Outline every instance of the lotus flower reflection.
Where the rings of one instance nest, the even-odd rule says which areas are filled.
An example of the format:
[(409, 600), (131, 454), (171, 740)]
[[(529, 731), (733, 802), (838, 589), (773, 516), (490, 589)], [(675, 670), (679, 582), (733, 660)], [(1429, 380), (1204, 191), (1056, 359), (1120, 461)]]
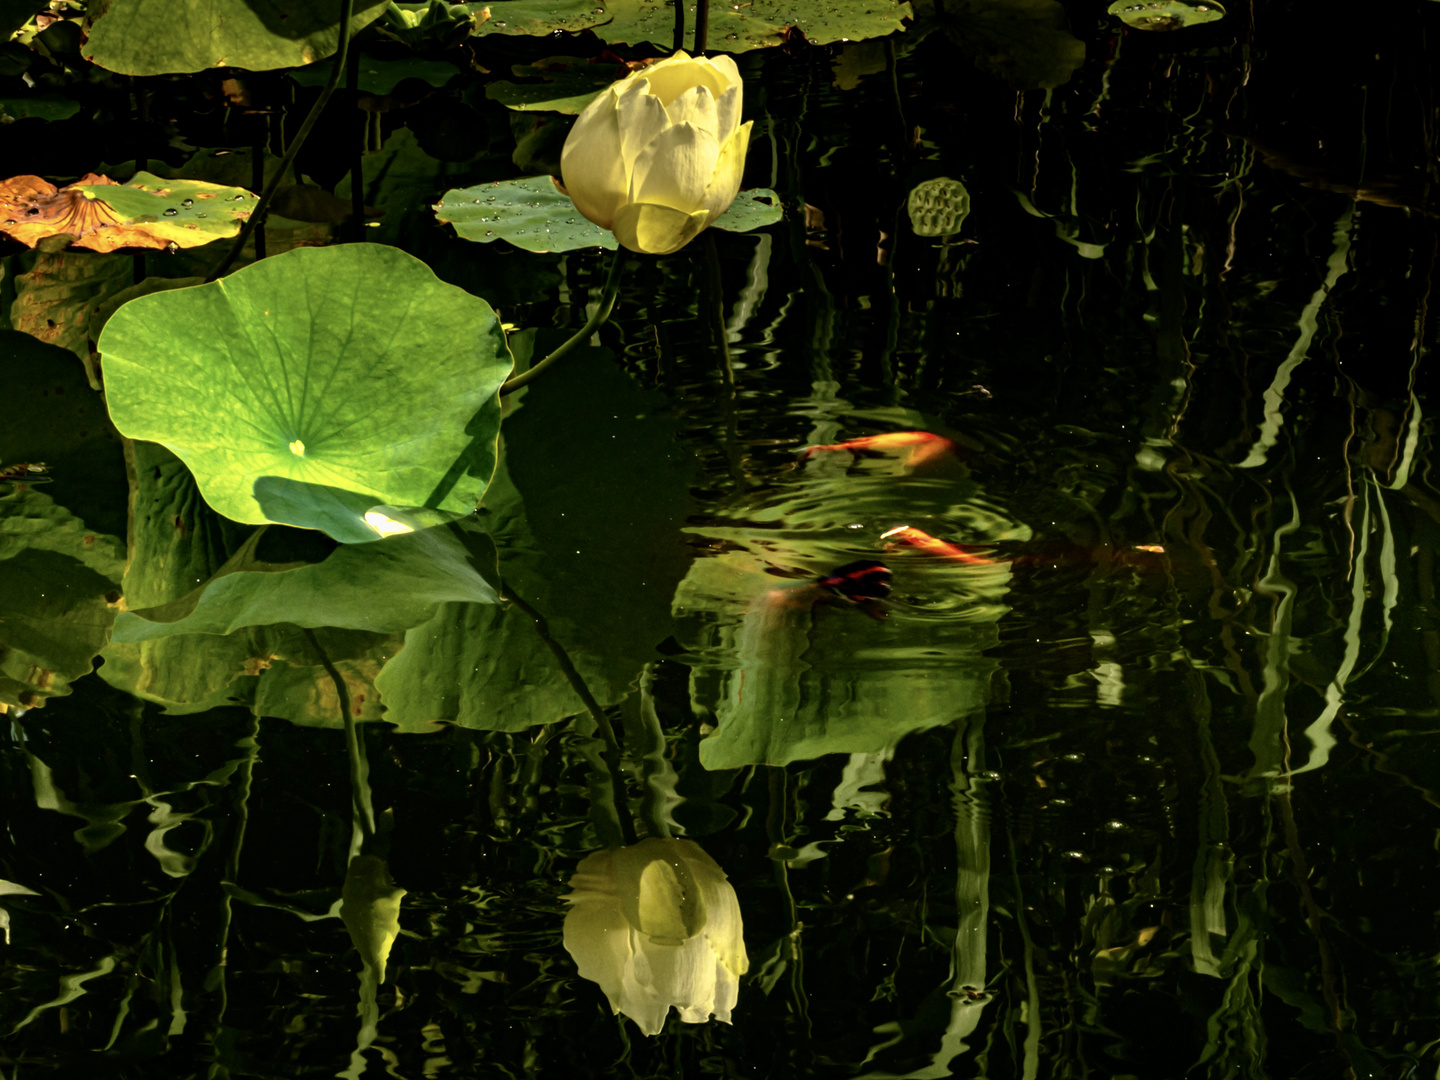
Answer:
[(574, 891), (566, 897), (571, 906), (564, 923), (563, 941), (583, 977), (600, 985), (615, 1013), (628, 1015), (647, 1036), (660, 1033), (672, 1005), (686, 1023), (703, 1023), (712, 1016), (728, 1023), (737, 998), (739, 978), (748, 968), (737, 896), (722, 870), (699, 846), (690, 840), (650, 838), (628, 847), (594, 852), (581, 861), (570, 883)]

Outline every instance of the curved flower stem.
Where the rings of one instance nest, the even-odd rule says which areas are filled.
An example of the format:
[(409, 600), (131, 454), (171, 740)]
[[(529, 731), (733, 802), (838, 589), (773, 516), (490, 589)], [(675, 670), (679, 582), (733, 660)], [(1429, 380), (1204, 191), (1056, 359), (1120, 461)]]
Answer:
[(511, 393), (527, 384), (589, 338), (602, 325), (607, 321), (617, 299), (626, 251), (622, 246), (614, 253), (598, 306), (582, 328), (540, 361), (504, 383), (498, 391), (502, 396)]
[(356, 0), (340, 0), (341, 14), (339, 48), (333, 59), (333, 67), (325, 85), (294, 139), (290, 142), (280, 166), (266, 185), (254, 209), (224, 257), (206, 277), (205, 282), (210, 283), (222, 276), (240, 254), (250, 237), (261, 224), (278, 189), (345, 72), (351, 34), (350, 27)]
[(596, 724), (600, 737), (606, 748), (602, 755), (610, 774), (613, 797), (625, 845), (637, 843), (637, 836), (625, 796), (620, 768), (621, 760), (621, 748), (610, 720), (591, 692), (562, 645), (552, 637), (544, 617), (514, 592), (508, 584), (501, 582), (501, 595), (531, 619), (538, 634), (555, 659), (569, 685), (577, 695)]
[(352, 802), (352, 858), (363, 844), (373, 839), (376, 831), (373, 805), (363, 742), (360, 737), (350, 708), (349, 691), (342, 677), (310, 628), (302, 628), (303, 633), (335, 687), (344, 728), (349, 759)]

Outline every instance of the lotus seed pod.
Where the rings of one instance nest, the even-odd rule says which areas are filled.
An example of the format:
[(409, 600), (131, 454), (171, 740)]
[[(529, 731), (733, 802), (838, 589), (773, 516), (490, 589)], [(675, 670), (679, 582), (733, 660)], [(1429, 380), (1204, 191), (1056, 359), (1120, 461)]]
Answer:
[(939, 237), (957, 235), (970, 209), (969, 193), (961, 182), (945, 177), (940, 177), (920, 183), (908, 194), (907, 207), (913, 230), (918, 236)]

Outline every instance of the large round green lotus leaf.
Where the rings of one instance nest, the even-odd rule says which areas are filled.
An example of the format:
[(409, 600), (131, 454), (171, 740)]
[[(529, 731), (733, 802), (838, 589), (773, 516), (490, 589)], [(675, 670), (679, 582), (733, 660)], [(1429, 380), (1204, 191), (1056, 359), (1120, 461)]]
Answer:
[[(421, 507), (458, 462), (463, 474), (437, 508), (467, 513), (481, 496), (493, 470), (500, 417), (498, 387), (513, 366), (497, 320), (488, 303), (438, 279), (422, 262), (391, 247), (358, 243), (341, 247), (299, 249), (259, 262), (212, 284), (140, 297), (121, 308), (107, 323), (99, 341), (111, 416), (123, 434), (164, 444), (187, 463), (211, 507), (234, 520), (256, 524), (274, 521), (254, 495), (256, 482), (270, 476), (372, 497), (372, 505)], [(311, 517), (288, 512), (288, 524), (323, 529), (334, 513), (327, 500)]]
[(1155, 31), (1169, 31), (1219, 20), (1225, 16), (1225, 8), (1213, 0), (1117, 0), (1108, 7), (1107, 12), (1118, 17), (1129, 26), (1139, 29)]
[[(618, 246), (613, 234), (583, 218), (568, 196), (560, 193), (549, 176), (480, 184), (470, 188), (449, 190), (435, 207), (437, 219), (454, 225), (459, 236), (484, 243), (503, 238), (519, 247), (536, 252), (565, 251), (597, 246), (613, 250)], [(742, 192), (731, 207), (712, 226), (732, 231), (746, 231), (776, 222), (782, 217), (778, 196), (767, 188)]]
[[(143, 75), (195, 72), (218, 67), (233, 67), (256, 71), (305, 65), (332, 55), (339, 47), (339, 4), (327, 0), (146, 0), (112, 0), (104, 14), (96, 20), (81, 54), (101, 67), (124, 74)], [(378, 18), (388, 6), (388, 0), (357, 0), (349, 29), (352, 35)]]

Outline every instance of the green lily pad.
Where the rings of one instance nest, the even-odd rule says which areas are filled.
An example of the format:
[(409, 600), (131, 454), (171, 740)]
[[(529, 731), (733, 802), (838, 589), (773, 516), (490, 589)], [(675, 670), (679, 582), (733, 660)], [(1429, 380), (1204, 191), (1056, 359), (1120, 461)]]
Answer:
[(429, 620), (437, 605), (448, 601), (495, 602), (495, 592), (470, 564), (465, 547), (445, 528), (435, 528), (396, 536), (382, 543), (340, 546), (321, 562), (305, 565), (267, 563), (256, 555), (261, 536), (258, 532), (204, 585), (165, 605), (123, 613), (117, 621), (113, 640), (123, 643), (147, 641), (178, 634), (229, 634), (246, 627), (289, 623), (304, 627), (330, 627), (386, 633), (407, 629)]
[(123, 306), (107, 323), (100, 339), (111, 416), (124, 435), (163, 443), (190, 466), (209, 505), (233, 520), (254, 524), (273, 522), (256, 494), (256, 483), (269, 476), (312, 486), (321, 496), (309, 514), (287, 507), (289, 524), (322, 529), (335, 519), (327, 488), (368, 496), (374, 506), (422, 507), (456, 464), (464, 474), (436, 508), (464, 513), (473, 509), (492, 473), (500, 415), (497, 390), (513, 366), (494, 312), (486, 302), (439, 280), (422, 262), (393, 248), (355, 243), (341, 247), (299, 249), (255, 263), (216, 283), (138, 298)]
[(1138, 29), (1157, 31), (1169, 31), (1220, 20), (1226, 13), (1224, 7), (1212, 0), (1117, 0), (1107, 8), (1107, 13), (1118, 16), (1125, 24)]
[(486, 96), (516, 111), (548, 111), (577, 116), (602, 90), (630, 73), (625, 66), (612, 63), (589, 63), (578, 57), (558, 56), (543, 59), (528, 65), (515, 65), (511, 70), (517, 78), (539, 80), (530, 82), (497, 82), (486, 85)]
[[(435, 207), (437, 219), (454, 225), (460, 237), (484, 243), (503, 238), (523, 249), (536, 252), (565, 251), (597, 246), (612, 250), (618, 246), (612, 234), (585, 219), (548, 176), (489, 183), (448, 191)], [(778, 195), (768, 189), (744, 191), (712, 227), (733, 231), (747, 231), (779, 221), (782, 216)]]
[(76, 115), (80, 110), (80, 103), (72, 98), (54, 93), (40, 93), (21, 97), (8, 96), (0, 98), (0, 113), (13, 119), (36, 118), (46, 120), (61, 120)]
[(717, 219), (712, 227), (733, 232), (746, 232), (779, 222), (784, 216), (779, 196), (771, 189), (759, 188), (741, 191), (730, 207)]
[(535, 252), (565, 251), (598, 246), (613, 250), (618, 246), (612, 234), (585, 219), (567, 196), (559, 192), (549, 176), (482, 184), (470, 188), (447, 191), (435, 208), (438, 220), (455, 225), (458, 235), (482, 243), (504, 238), (522, 249)]
[(547, 36), (558, 31), (573, 33), (596, 28), (611, 17), (606, 5), (599, 0), (558, 0), (489, 0), (479, 3), (459, 4), (476, 20), (473, 35), (505, 34)]
[[(657, 658), (656, 646), (674, 633), (668, 601), (689, 557), (679, 532), (689, 510), (690, 456), (676, 442), (674, 420), (663, 395), (640, 388), (601, 350), (585, 349), (567, 358), (566, 366), (523, 390), (524, 402), (506, 422), (506, 462), (487, 496), (481, 519), (497, 546), (504, 583), (546, 619), (551, 636), (560, 644), (603, 707), (626, 697), (645, 664)], [(386, 705), (386, 719), (414, 732), (443, 721), (477, 729), (516, 731), (583, 712), (585, 706), (569, 686), (526, 613), (512, 606), (450, 605), (407, 634), (404, 650), (384, 668), (376, 682)]]
[(229, 187), (185, 179), (166, 179), (144, 171), (136, 173), (126, 184), (76, 184), (76, 188), (113, 211), (121, 219), (110, 227), (117, 231), (141, 230), (166, 242), (191, 247), (235, 236), (258, 202), (258, 196), (242, 188)]
[[(358, 75), (359, 89), (367, 94), (388, 95), (405, 79), (417, 79), (437, 88), (442, 87), (459, 72), (453, 63), (416, 57), (407, 57), (395, 59), (382, 59), (366, 56), (360, 59)], [(289, 72), (288, 76), (299, 85), (309, 87), (321, 87), (327, 82), (333, 69), (333, 60), (326, 60)]]
[[(260, 71), (310, 64), (336, 53), (339, 43), (338, 5), (320, 0), (193, 0), (180, 4), (169, 0), (111, 0), (103, 15), (95, 20), (81, 55), (107, 70), (136, 76), (196, 72), (220, 66)], [(389, 0), (357, 0), (349, 28), (352, 36), (384, 13)]]
[[(819, 45), (886, 36), (905, 30), (903, 20), (914, 18), (910, 3), (899, 0), (827, 0), (823, 3), (797, 4), (789, 0), (755, 0), (747, 5), (711, 4), (708, 49), (732, 53), (781, 46), (792, 28), (801, 32), (810, 43)], [(668, 48), (673, 42), (673, 8), (646, 0), (606, 0), (604, 7), (609, 20), (593, 28), (597, 35), (609, 43), (640, 44), (646, 42)], [(693, 21), (687, 18), (687, 31), (693, 28)]]

